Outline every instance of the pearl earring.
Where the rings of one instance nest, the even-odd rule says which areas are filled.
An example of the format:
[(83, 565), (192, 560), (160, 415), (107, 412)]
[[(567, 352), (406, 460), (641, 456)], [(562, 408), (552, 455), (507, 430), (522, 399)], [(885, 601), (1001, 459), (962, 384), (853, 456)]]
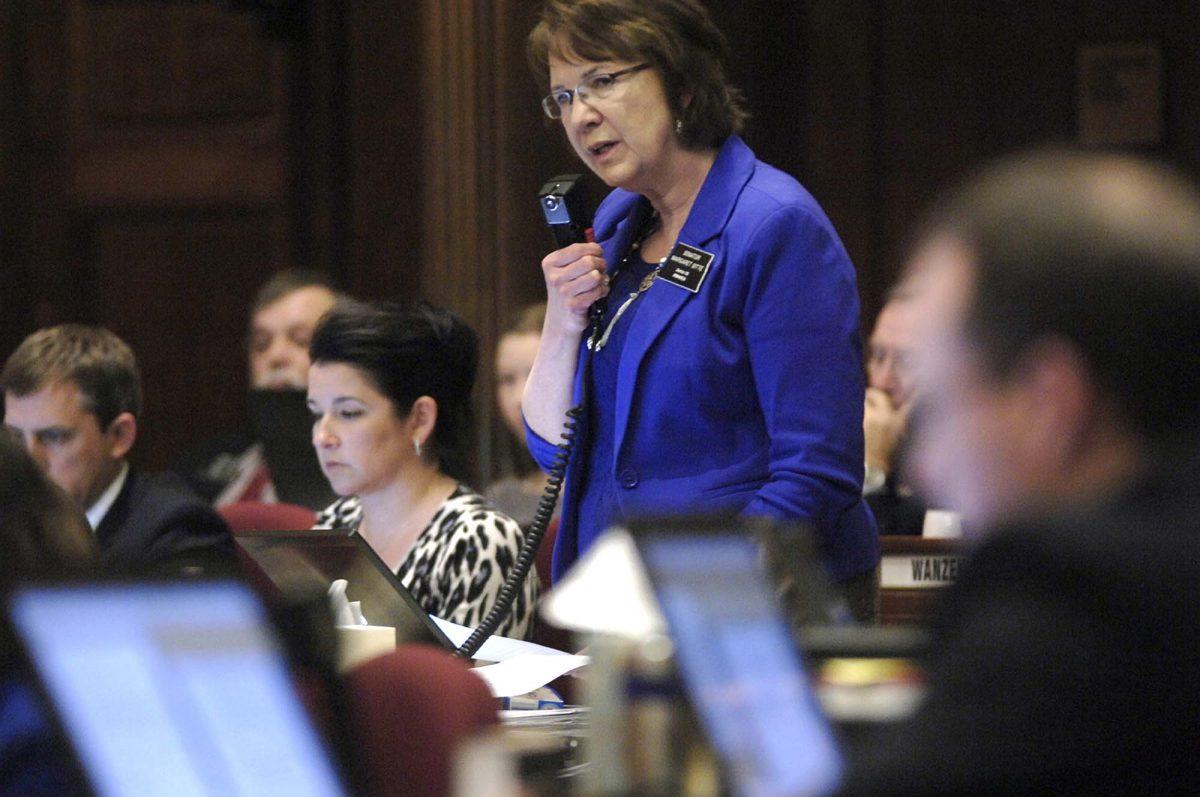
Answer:
[(674, 131), (676, 135), (681, 135), (683, 130), (683, 125), (682, 120), (677, 118), (675, 121)]
[(420, 439), (414, 436), (413, 440), (413, 444), (415, 453), (418, 458), (422, 457), (422, 447)]

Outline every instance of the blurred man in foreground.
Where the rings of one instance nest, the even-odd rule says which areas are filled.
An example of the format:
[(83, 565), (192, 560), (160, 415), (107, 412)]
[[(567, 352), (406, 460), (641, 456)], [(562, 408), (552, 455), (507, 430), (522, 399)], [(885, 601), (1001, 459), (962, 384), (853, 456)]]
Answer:
[(928, 666), (929, 692), (912, 719), (855, 753), (847, 790), (856, 793), (1173, 793), (1193, 790), (1200, 777), (1200, 689), (1200, 501), (1197, 497), (1200, 405), (1200, 196), (1173, 175), (1130, 159), (1050, 152), (1007, 161), (987, 171), (947, 201), (924, 232), (909, 271), (921, 327), (914, 365), (923, 392), (914, 450), (918, 480), (933, 500), (958, 508), (981, 537), (940, 612)]
[(5, 425), (22, 443), (38, 466), (84, 510), (100, 551), (102, 564), (113, 570), (175, 573), (233, 569), (233, 541), (225, 522), (174, 478), (144, 475), (131, 468), (126, 459), (136, 439), (142, 401), (140, 374), (132, 350), (113, 333), (102, 328), (68, 324), (38, 331), (28, 337), (9, 358), (0, 374), (0, 389), (4, 393)]

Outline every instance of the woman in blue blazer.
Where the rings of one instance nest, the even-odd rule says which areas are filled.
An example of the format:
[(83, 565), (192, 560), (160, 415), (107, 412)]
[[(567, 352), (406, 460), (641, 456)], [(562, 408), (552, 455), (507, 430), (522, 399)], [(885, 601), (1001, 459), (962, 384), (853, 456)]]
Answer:
[[(614, 189), (596, 212), (593, 243), (575, 244), (548, 254), (542, 265), (548, 288), (547, 318), (523, 402), (531, 452), (545, 468), (553, 459), (567, 409), (587, 398), (568, 472), (553, 571), (563, 573), (610, 523), (638, 514), (725, 513), (808, 520), (818, 531), (831, 577), (840, 582), (872, 579), (880, 555), (874, 522), (861, 497), (863, 385), (855, 271), (831, 224), (816, 202), (793, 178), (759, 161), (737, 135), (744, 117), (739, 95), (724, 79), (725, 42), (702, 7), (692, 1), (578, 2), (548, 0), (529, 41), (530, 57), (549, 74), (550, 92), (542, 102), (547, 115), (560, 121), (577, 155)], [(588, 307), (606, 297), (603, 317), (589, 329)]]

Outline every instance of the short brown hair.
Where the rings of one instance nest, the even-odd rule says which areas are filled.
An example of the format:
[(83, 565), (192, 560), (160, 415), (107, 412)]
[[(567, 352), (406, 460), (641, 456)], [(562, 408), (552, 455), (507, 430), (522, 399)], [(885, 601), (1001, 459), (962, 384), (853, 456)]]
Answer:
[[(727, 42), (706, 11), (696, 0), (545, 0), (538, 22), (527, 39), (527, 57), (538, 79), (547, 79), (550, 56), (571, 60), (580, 58), (593, 61), (620, 60), (650, 63), (662, 76), (671, 108), (681, 125), (679, 135), (685, 147), (718, 147), (729, 135), (740, 132), (748, 115), (741, 92), (729, 83), (726, 70), (729, 54)], [(685, 106), (684, 97), (690, 93), (691, 99)]]
[(65, 324), (35, 332), (24, 340), (9, 358), (0, 374), (0, 391), (20, 397), (35, 393), (50, 383), (70, 381), (75, 384), (83, 395), (88, 409), (95, 415), (102, 429), (106, 429), (119, 414), (127, 412), (139, 418), (142, 408), (141, 380), (135, 356), (129, 346), (112, 332), (102, 328), (73, 324)]
[(342, 297), (332, 279), (324, 273), (306, 269), (284, 269), (276, 273), (259, 288), (251, 308), (251, 316), (265, 307), (294, 292), (304, 288), (313, 287), (326, 289), (337, 298)]

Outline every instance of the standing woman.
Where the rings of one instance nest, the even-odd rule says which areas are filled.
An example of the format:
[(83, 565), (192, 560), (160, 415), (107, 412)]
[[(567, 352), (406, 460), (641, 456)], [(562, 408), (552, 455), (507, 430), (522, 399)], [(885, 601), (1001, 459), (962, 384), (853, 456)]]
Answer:
[[(601, 205), (594, 222), (595, 243), (575, 244), (548, 254), (541, 263), (548, 290), (548, 312), (523, 402), (531, 451), (543, 467), (550, 466), (568, 408), (587, 398), (577, 446), (568, 469), (554, 568), (556, 578), (583, 553), (609, 523), (638, 513), (700, 512), (805, 519), (817, 529), (831, 576), (847, 587), (859, 616), (871, 615), (879, 550), (874, 522), (863, 501), (862, 374), (855, 272), (840, 241), (819, 205), (793, 178), (759, 161), (737, 134), (746, 118), (739, 93), (726, 82), (726, 41), (696, 0), (547, 0), (528, 42), (529, 58), (550, 87), (542, 103), (584, 163), (613, 189)], [(589, 335), (588, 307), (607, 296), (604, 315)]]
[[(467, 452), (472, 431), (470, 400), (479, 358), (477, 335), (455, 314), (423, 305), (407, 311), (388, 303), (366, 304), (348, 301), (337, 306), (321, 320), (310, 345), (308, 405), (313, 415), (313, 442), (320, 464), (334, 491), (342, 497), (318, 516), (317, 527), (348, 528), (362, 536), (430, 614), (473, 627), (490, 611), (520, 549), (524, 533), (515, 521), (495, 510), (465, 484)], [(497, 633), (520, 637), (529, 636), (537, 590), (536, 574), (531, 572)]]

